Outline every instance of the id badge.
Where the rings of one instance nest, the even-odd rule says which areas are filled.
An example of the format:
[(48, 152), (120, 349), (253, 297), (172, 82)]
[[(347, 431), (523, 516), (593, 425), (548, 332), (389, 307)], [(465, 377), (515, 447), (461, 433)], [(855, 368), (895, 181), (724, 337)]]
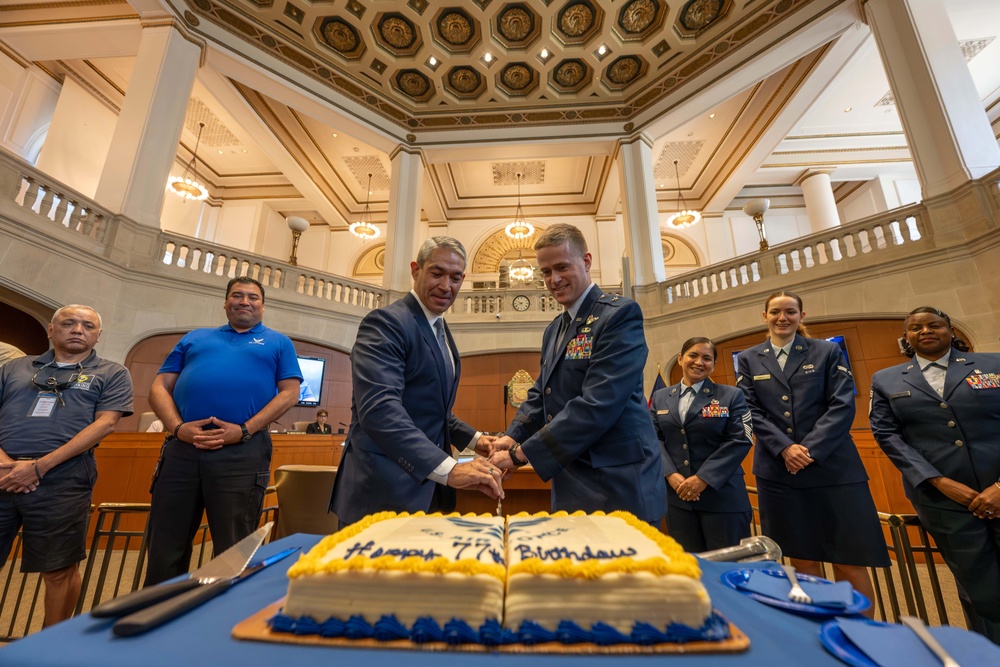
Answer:
[(32, 404), (27, 415), (30, 418), (48, 418), (52, 417), (56, 409), (58, 398), (56, 394), (45, 392), (40, 392)]

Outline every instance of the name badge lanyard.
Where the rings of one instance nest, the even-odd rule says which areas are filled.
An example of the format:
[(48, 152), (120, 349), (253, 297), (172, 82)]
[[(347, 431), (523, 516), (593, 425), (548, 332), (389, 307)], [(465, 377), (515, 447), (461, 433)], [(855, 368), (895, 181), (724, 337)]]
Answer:
[[(82, 364), (78, 363), (74, 373), (65, 381), (60, 381), (55, 374), (50, 375), (42, 383), (38, 379), (39, 374), (54, 363), (50, 362), (38, 370), (32, 378), (32, 384), (39, 388), (39, 393), (33, 402), (29, 410), (28, 417), (52, 418), (56, 410), (57, 404), (64, 407), (65, 405), (61, 392), (73, 386), (78, 380), (82, 372)], [(52, 369), (57, 373), (59, 369)]]

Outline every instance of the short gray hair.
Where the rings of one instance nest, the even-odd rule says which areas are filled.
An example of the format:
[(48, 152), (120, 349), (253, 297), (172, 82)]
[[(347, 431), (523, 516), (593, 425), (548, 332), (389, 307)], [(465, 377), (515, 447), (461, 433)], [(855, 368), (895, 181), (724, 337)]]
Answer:
[(55, 324), (57, 319), (63, 311), (74, 309), (88, 310), (94, 313), (97, 317), (99, 329), (103, 329), (103, 325), (101, 315), (91, 306), (79, 304), (68, 304), (57, 309), (53, 315), (50, 321), (51, 324)]
[(460, 256), (467, 266), (467, 254), (465, 248), (457, 239), (447, 236), (433, 236), (424, 241), (419, 250), (416, 258), (416, 262), (419, 267), (423, 267), (436, 249), (440, 248), (444, 248), (452, 251)]
[(537, 251), (542, 248), (562, 245), (564, 243), (568, 242), (571, 248), (578, 256), (583, 257), (588, 251), (586, 241), (581, 231), (576, 227), (572, 225), (564, 223), (558, 223), (549, 227), (543, 232), (539, 236), (534, 245), (534, 249)]

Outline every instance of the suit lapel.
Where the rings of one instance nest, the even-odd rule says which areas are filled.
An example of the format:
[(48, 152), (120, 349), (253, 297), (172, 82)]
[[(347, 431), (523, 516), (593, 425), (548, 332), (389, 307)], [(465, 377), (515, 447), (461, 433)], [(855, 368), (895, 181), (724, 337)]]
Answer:
[[(554, 340), (550, 349), (546, 350), (547, 367), (543, 375), (542, 384), (546, 384), (550, 375), (565, 357), (565, 351), (569, 341), (578, 335), (579, 329), (584, 326), (585, 318), (590, 315), (595, 304), (603, 292), (596, 284), (590, 290), (579, 309), (576, 317), (571, 320), (560, 340)], [(550, 325), (551, 331), (551, 338), (554, 339), (558, 336), (559, 324), (562, 314)]]
[(680, 394), (679, 385), (674, 385), (670, 387), (666, 401), (666, 406), (669, 411), (669, 415), (674, 422), (679, 426), (684, 426), (680, 416), (679, 402)]
[(912, 360), (901, 372), (902, 380), (907, 384), (939, 401), (943, 398), (931, 387), (923, 375), (919, 365), (916, 360)]
[(787, 388), (791, 387), (790, 386), (786, 377), (776, 359), (774, 349), (769, 340), (758, 354), (760, 362), (770, 373), (772, 379), (777, 381)]
[[(448, 405), (451, 406), (455, 400), (460, 376), (461, 366), (460, 358), (457, 347), (446, 321), (442, 320), (444, 324), (446, 338), (454, 363), (454, 381), (450, 390), (450, 394), (448, 397)], [(445, 378), (447, 378), (446, 369), (442, 369), (445, 373)]]
[[(441, 395), (446, 407), (449, 405), (449, 394), (454, 394), (454, 387), (449, 392), (445, 362), (434, 332), (430, 325), (424, 312), (417, 300), (412, 294), (407, 294), (404, 299), (409, 307), (414, 318), (424, 346), (430, 350), (431, 356), (435, 361), (438, 372), (441, 390)], [(454, 345), (445, 323), (446, 335), (456, 360), (456, 385), (458, 375), (457, 354), (454, 353)]]
[(703, 408), (709, 404), (714, 394), (714, 384), (711, 380), (706, 378), (700, 389), (695, 395), (693, 400), (685, 416), (684, 424), (686, 425), (699, 415)]
[(955, 390), (973, 370), (974, 362), (966, 358), (964, 353), (957, 351), (952, 351), (945, 378), (943, 398), (947, 400)]
[(783, 373), (786, 378), (792, 377), (805, 360), (809, 347), (805, 339), (798, 335), (796, 335), (788, 355)]

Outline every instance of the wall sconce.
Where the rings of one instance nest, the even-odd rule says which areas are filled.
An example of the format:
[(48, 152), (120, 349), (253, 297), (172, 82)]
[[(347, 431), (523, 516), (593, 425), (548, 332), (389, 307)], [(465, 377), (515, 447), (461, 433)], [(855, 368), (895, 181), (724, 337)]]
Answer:
[(303, 218), (298, 216), (291, 216), (286, 219), (286, 223), (292, 232), (293, 238), (293, 245), (291, 255), (288, 262), (293, 266), (297, 266), (297, 250), (301, 235), (305, 231), (309, 228), (309, 222)]
[(752, 217), (756, 225), (760, 241), (759, 246), (760, 251), (768, 250), (769, 246), (766, 235), (763, 218), (764, 214), (769, 208), (770, 202), (766, 199), (755, 199), (746, 203), (743, 208), (744, 213)]

